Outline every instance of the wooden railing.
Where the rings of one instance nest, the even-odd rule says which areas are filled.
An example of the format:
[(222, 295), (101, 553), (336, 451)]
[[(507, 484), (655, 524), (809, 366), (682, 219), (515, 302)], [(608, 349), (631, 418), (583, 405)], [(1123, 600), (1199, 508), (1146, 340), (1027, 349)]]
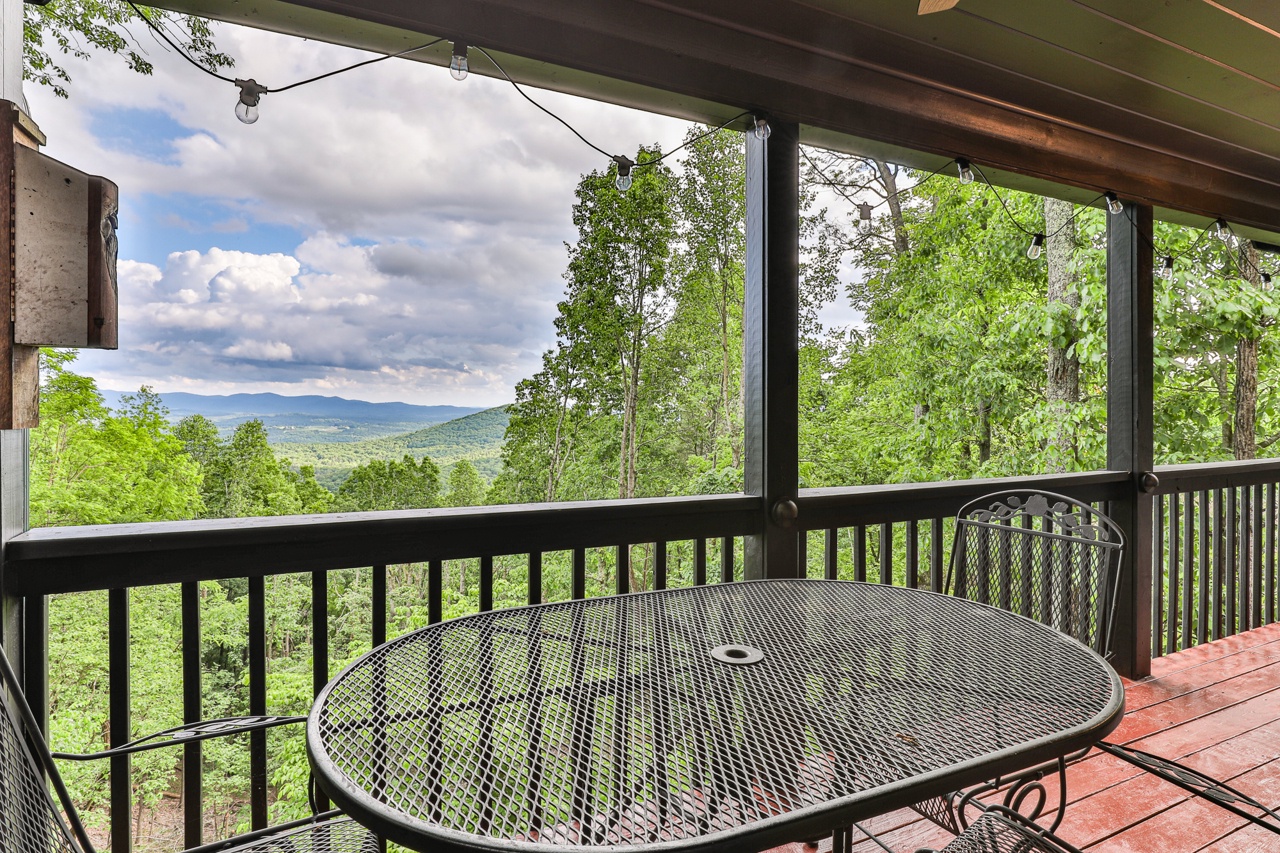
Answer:
[(1152, 654), (1156, 657), (1280, 620), (1280, 600), (1277, 595), (1277, 518), (1280, 466), (1273, 460), (1159, 467), (1153, 528)]
[[(330, 572), (358, 568), (369, 577), (370, 644), (384, 643), (396, 618), (389, 610), (388, 568), (414, 564), (423, 578), (426, 621), (441, 620), (446, 614), (445, 567), (464, 560), (473, 579), (471, 608), (480, 610), (585, 596), (743, 579), (744, 538), (762, 531), (765, 509), (757, 496), (726, 496), (123, 525), (32, 530), (7, 543), (5, 593), (22, 597), (28, 624), (25, 634), (28, 691), (37, 702), (48, 693), (42, 679), (49, 649), (43, 630), (46, 595), (109, 589), (110, 730), (114, 742), (130, 733), (129, 589), (145, 585), (180, 584), (182, 613), (183, 707), (187, 721), (202, 717), (200, 581), (247, 577), (249, 713), (268, 713), (266, 685), (266, 577), (300, 573), (310, 586), (312, 626), (312, 688), (317, 692), (333, 673), (328, 629)], [(1158, 470), (1153, 648), (1157, 654), (1228, 634), (1276, 618), (1276, 511), (1280, 464), (1252, 463), (1243, 465), (1185, 466)], [(1106, 512), (1111, 502), (1133, 494), (1128, 475), (1121, 471), (1054, 476), (800, 491), (797, 501), (800, 565), (807, 576), (882, 582), (942, 591), (956, 511), (968, 500), (996, 490), (1031, 486), (1070, 495)], [(130, 773), (126, 758), (112, 766), (112, 851), (130, 851)], [(250, 736), (250, 815), (255, 829), (268, 821), (267, 739), (264, 731)], [(201, 775), (187, 772), (183, 779), (186, 846), (202, 842)], [(199, 744), (186, 745), (185, 767), (201, 767)], [(495, 584), (496, 569), (517, 583)]]

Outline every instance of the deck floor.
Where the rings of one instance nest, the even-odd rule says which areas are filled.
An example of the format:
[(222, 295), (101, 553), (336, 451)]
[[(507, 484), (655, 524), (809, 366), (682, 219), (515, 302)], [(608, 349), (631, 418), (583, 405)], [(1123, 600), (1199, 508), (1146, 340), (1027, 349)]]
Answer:
[[(1150, 678), (1126, 684), (1126, 717), (1108, 740), (1125, 743), (1180, 761), (1234, 785), (1270, 805), (1280, 803), (1280, 623), (1272, 625), (1154, 660)], [(1095, 751), (1068, 769), (1068, 807), (1058, 834), (1083, 850), (1101, 853), (1278, 853), (1280, 837), (1199, 799), (1120, 760)], [(910, 853), (920, 847), (942, 847), (951, 837), (909, 809), (880, 816), (864, 824), (894, 850)], [(796, 844), (779, 847), (769, 853), (812, 853), (812, 847)], [(870, 853), (881, 850), (864, 837), (854, 844), (855, 853)], [(1056, 783), (1050, 783), (1050, 801), (1057, 802)]]

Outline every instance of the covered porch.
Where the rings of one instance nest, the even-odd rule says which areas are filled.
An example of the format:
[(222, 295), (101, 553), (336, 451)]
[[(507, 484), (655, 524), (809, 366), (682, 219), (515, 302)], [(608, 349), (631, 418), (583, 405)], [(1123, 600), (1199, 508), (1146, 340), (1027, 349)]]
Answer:
[[(748, 109), (769, 120), (768, 139), (747, 133), (747, 264), (745, 317), (746, 481), (742, 495), (26, 530), (26, 433), (12, 429), (1, 434), (4, 647), (22, 667), (27, 693), (38, 710), (48, 706), (48, 595), (109, 590), (112, 740), (130, 732), (130, 589), (157, 584), (181, 584), (184, 708), (189, 720), (202, 717), (200, 581), (247, 578), (251, 713), (268, 713), (265, 578), (298, 573), (309, 578), (314, 631), (312, 687), (318, 692), (335, 670), (328, 643), (328, 581), (333, 571), (367, 570), (373, 645), (389, 639), (388, 566), (422, 564), (430, 619), (441, 619), (444, 560), (475, 561), (479, 609), (632, 588), (636, 548), (645, 549), (645, 587), (808, 576), (873, 581), (942, 591), (950, 547), (949, 521), (967, 500), (1003, 488), (1025, 486), (1067, 494), (1101, 509), (1121, 525), (1126, 542), (1113, 647), (1117, 670), (1134, 681), (1126, 739), (1170, 737), (1167, 752), (1184, 756), (1262, 728), (1231, 729), (1224, 716), (1192, 714), (1195, 704), (1224, 690), (1247, 690), (1261, 706), (1275, 674), (1261, 662), (1279, 640), (1266, 625), (1280, 619), (1277, 530), (1279, 463), (1270, 460), (1157, 467), (1153, 450), (1153, 219), (1205, 226), (1221, 217), (1266, 251), (1280, 242), (1280, 132), (1274, 118), (1280, 83), (1267, 77), (1280, 20), (1254, 4), (1185, 3), (1172, 12), (1160, 3), (1056, 3), (1050, 16), (988, 0), (967, 0), (937, 15), (917, 15), (916, 2), (723, 4), (478, 2), (265, 2), (248, 7), (176, 0), (167, 7), (389, 53), (438, 35), (492, 48), (520, 81), (716, 124)], [(981, 164), (995, 183), (1086, 203), (1107, 191), (1124, 203), (1107, 225), (1107, 470), (1003, 480), (802, 489), (798, 474), (797, 352), (800, 143), (804, 142), (934, 171), (960, 156)], [(1126, 799), (1144, 784), (1095, 757), (1073, 769), (1072, 806), (1061, 831), (1074, 842), (1104, 848), (1140, 834), (1156, 812), (1195, 815), (1176, 790)], [(129, 760), (117, 759), (111, 770), (112, 851), (132, 849)], [(268, 822), (267, 737), (256, 732), (249, 752), (253, 826)], [(186, 846), (205, 841), (200, 772), (183, 774)], [(880, 825), (901, 848), (944, 840), (897, 812)], [(548, 589), (541, 568), (549, 553), (567, 553), (573, 566), (569, 590)], [(1251, 833), (1197, 820), (1194, 850)], [(494, 577), (514, 560), (521, 565), (516, 597)], [(588, 553), (609, 552), (607, 577), (588, 576)], [(421, 58), (447, 65), (448, 43)], [(186, 766), (199, 767), (200, 746), (186, 746)], [(1254, 770), (1220, 764), (1225, 776)]]

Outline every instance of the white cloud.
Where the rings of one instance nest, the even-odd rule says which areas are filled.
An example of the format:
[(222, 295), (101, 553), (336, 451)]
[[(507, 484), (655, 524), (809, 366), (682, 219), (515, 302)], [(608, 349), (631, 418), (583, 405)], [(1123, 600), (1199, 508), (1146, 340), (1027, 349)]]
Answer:
[[(248, 127), (234, 119), (235, 88), (204, 75), (160, 48), (149, 48), (156, 75), (140, 77), (111, 56), (70, 62), (72, 99), (64, 102), (28, 85), (33, 114), (51, 140), (47, 152), (84, 170), (115, 179), (125, 200), (147, 194), (196, 200), (196, 205), (166, 212), (140, 227), (166, 228), (180, 251), (121, 260), (121, 350), (84, 354), (79, 364), (105, 387), (130, 388), (146, 382), (162, 391), (326, 393), (376, 400), (487, 405), (512, 400), (515, 383), (538, 369), (541, 351), (553, 343), (555, 307), (563, 292), (564, 243), (574, 240), (571, 212), (578, 175), (609, 164), (503, 82), (474, 74), (458, 83), (443, 68), (395, 59), (262, 99), (260, 121)], [(366, 58), (368, 54), (248, 29), (215, 25), (218, 47), (238, 58), (234, 73), (277, 87)], [(639, 144), (677, 144), (685, 123), (552, 93), (531, 93), (606, 150), (632, 153)], [(290, 231), (299, 235), (264, 247), (265, 235)], [(163, 138), (136, 139), (151, 128)], [(168, 120), (146, 123), (161, 112)]]
[[(129, 261), (121, 266), (121, 347), (119, 353), (83, 353), (81, 362), (105, 387), (128, 388), (145, 382), (165, 391), (205, 386), (214, 394), (231, 388), (297, 393), (344, 393), (370, 400), (441, 401), (487, 405), (510, 401), (514, 383), (537, 368), (536, 354), (551, 343), (553, 308), (522, 288), (521, 270), (537, 268), (536, 247), (513, 246), (486, 256), (460, 259), (451, 253), (392, 243), (358, 247), (332, 235), (312, 236), (292, 254), (263, 255), (218, 249), (172, 253), (163, 268)], [(392, 274), (377, 269), (376, 257), (411, 257)]]

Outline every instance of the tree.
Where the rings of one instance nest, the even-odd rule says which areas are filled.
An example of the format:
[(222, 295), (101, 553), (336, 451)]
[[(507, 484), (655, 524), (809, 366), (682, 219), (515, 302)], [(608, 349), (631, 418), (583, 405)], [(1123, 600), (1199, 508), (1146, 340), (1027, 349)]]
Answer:
[(48, 350), (41, 352), (45, 382), (41, 390), (41, 426), (31, 431), (31, 526), (51, 526), (194, 518), (201, 510), (199, 470), (170, 429), (164, 409), (154, 392), (145, 387), (123, 399), (123, 409), (114, 413), (105, 406), (94, 381), (68, 370), (75, 354)]
[[(145, 50), (130, 28), (145, 27), (131, 6), (119, 0), (52, 0), (44, 5), (24, 4), (24, 78), (53, 89), (57, 96), (66, 98), (71, 76), (56, 58), (57, 54), (88, 58), (93, 49), (124, 57), (129, 67), (142, 74), (152, 74), (153, 67), (145, 55)], [(206, 19), (143, 6), (142, 13), (163, 29), (189, 54), (208, 69), (215, 70), (233, 65), (233, 60), (216, 49), (210, 24)]]
[(339, 511), (368, 511), (430, 508), (440, 505), (439, 467), (426, 455), (420, 461), (406, 453), (400, 462), (376, 460), (355, 468), (340, 487), (335, 500), (335, 508)]
[(449, 491), (444, 503), (451, 507), (477, 506), (485, 503), (486, 485), (471, 462), (464, 459), (455, 464), (449, 475)]

